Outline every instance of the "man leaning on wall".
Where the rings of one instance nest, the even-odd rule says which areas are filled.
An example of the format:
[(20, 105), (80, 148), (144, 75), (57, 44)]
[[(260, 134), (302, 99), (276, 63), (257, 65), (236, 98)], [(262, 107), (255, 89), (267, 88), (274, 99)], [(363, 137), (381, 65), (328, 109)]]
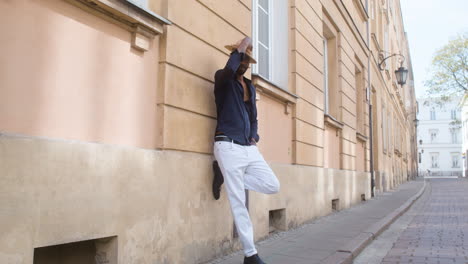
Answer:
[(260, 264), (264, 263), (258, 255), (254, 242), (252, 223), (246, 206), (245, 189), (267, 194), (278, 193), (280, 185), (279, 181), (259, 151), (256, 145), (259, 140), (256, 101), (256, 91), (250, 80), (243, 76), (251, 63), (257, 63), (252, 55), (252, 42), (250, 37), (247, 37), (233, 45), (224, 46), (231, 52), (228, 60), (224, 68), (219, 70), (215, 74), (215, 100), (217, 111), (217, 123), (214, 142), (214, 153), (216, 160), (213, 164), (214, 173), (213, 186), (212, 184), (214, 198), (218, 200), (220, 196), (221, 186), (225, 181), (225, 188), (230, 204), (232, 213), (239, 237), (243, 247), (244, 256), (244, 264)]

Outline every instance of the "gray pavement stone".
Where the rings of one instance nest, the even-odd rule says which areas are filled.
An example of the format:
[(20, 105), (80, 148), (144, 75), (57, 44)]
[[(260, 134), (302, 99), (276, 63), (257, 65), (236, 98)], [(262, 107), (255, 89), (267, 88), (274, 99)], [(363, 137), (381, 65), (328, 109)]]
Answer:
[[(421, 190), (424, 183), (421, 179), (406, 183), (401, 185), (394, 191), (379, 195), (372, 199), (348, 209), (340, 211), (324, 217), (317, 219), (298, 228), (277, 234), (256, 244), (259, 254), (268, 264), (277, 263), (287, 264), (318, 263), (339, 263), (342, 261), (352, 261), (352, 254), (349, 252), (336, 252), (342, 248), (352, 248), (349, 243), (354, 240), (365, 237), (361, 233), (365, 232), (372, 225), (395, 211)], [(241, 251), (228, 255), (207, 263), (210, 264), (221, 264), (242, 263), (243, 256)]]
[(358, 264), (371, 263), (423, 263), (427, 264), (436, 263), (468, 263), (468, 239), (464, 239), (468, 232), (468, 180), (460, 178), (458, 179), (431, 179), (424, 194), (409, 211), (391, 226), (357, 257), (354, 263)]

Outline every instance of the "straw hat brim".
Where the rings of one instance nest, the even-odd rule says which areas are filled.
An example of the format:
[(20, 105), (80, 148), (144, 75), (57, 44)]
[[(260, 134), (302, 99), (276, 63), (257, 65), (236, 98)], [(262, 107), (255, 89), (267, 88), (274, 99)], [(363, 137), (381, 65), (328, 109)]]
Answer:
[[(253, 64), (256, 64), (257, 62), (253, 57), (252, 53), (250, 53), (252, 52), (248, 50), (244, 53), (249, 57), (249, 62)], [(225, 48), (232, 52), (233, 51), (237, 49), (238, 47), (238, 45), (226, 45)]]

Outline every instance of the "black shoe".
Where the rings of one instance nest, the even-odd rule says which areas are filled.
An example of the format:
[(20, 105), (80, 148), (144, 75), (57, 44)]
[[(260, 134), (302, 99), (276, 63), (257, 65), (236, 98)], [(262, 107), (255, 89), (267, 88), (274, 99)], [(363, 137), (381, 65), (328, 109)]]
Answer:
[(224, 180), (222, 173), (220, 169), (217, 161), (213, 161), (213, 171), (214, 175), (213, 179), (212, 188), (213, 195), (215, 200), (218, 200), (220, 197), (221, 185), (223, 184)]
[(262, 261), (260, 257), (259, 258), (258, 254), (254, 254), (256, 255), (253, 255), (249, 257), (245, 257), (244, 260), (244, 264), (266, 264), (266, 263)]

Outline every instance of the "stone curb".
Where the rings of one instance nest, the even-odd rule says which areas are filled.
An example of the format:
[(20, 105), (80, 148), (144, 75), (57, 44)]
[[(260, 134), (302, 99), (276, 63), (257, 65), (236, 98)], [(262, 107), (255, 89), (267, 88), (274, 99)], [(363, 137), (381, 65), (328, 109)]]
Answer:
[(391, 225), (398, 218), (408, 210), (414, 203), (423, 193), (426, 187), (426, 182), (424, 179), (424, 184), (416, 195), (412, 196), (411, 198), (398, 208), (365, 230), (355, 237), (344, 246), (339, 249), (333, 254), (326, 258), (322, 263), (331, 264), (351, 264), (354, 258), (373, 240)]

